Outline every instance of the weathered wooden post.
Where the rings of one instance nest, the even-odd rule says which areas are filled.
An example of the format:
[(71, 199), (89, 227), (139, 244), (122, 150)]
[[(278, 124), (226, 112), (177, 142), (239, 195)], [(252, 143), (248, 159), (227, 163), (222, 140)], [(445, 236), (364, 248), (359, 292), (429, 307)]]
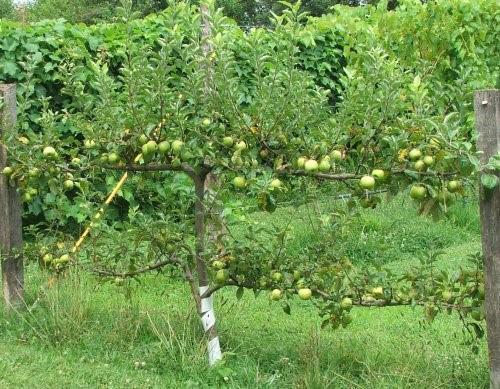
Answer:
[[(8, 308), (18, 305), (23, 302), (23, 294), (24, 278), (23, 261), (21, 253), (22, 247), (22, 207), (19, 196), (14, 186), (9, 182), (9, 178), (0, 173), (0, 249), (3, 287), (3, 295), (5, 303)], [(0, 84), (0, 136), (15, 125), (16, 117), (16, 86), (13, 84)], [(0, 144), (0, 172), (7, 166), (7, 150), (4, 146)]]
[[(498, 184), (495, 189), (490, 190), (481, 186), (480, 193), (480, 210), (482, 230), (482, 244), (485, 261), (485, 304), (489, 353), (490, 373), (490, 389), (500, 389), (500, 188)], [(486, 164), (492, 156), (497, 154), (500, 150), (500, 90), (485, 90), (476, 92), (474, 98), (474, 105), (476, 116), (476, 125), (479, 135), (478, 150), (482, 151), (481, 158), (482, 164)]]

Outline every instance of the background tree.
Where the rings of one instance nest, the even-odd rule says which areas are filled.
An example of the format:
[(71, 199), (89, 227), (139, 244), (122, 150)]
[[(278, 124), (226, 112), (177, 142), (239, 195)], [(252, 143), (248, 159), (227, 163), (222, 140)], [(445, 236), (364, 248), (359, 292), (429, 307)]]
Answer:
[[(38, 0), (29, 7), (29, 20), (34, 21), (45, 19), (52, 19), (63, 18), (71, 22), (93, 23), (112, 20), (116, 15), (116, 10), (119, 0)], [(279, 14), (287, 7), (282, 3), (272, 0), (217, 0), (215, 3), (217, 8), (223, 8), (225, 15), (237, 21), (240, 25), (249, 27), (256, 26), (271, 26), (270, 19), (271, 12)], [(301, 12), (307, 12), (312, 16), (319, 16), (329, 12), (334, 5), (343, 4), (355, 6), (360, 5), (360, 0), (303, 0), (301, 7)], [(143, 16), (156, 12), (160, 12), (168, 6), (169, 0), (135, 0), (133, 6)], [(199, 0), (194, 0), (193, 4), (198, 4)], [(4, 2), (11, 2), (11, 0), (0, 0)]]
[(15, 17), (15, 8), (12, 0), (0, 0), (0, 19), (11, 19)]

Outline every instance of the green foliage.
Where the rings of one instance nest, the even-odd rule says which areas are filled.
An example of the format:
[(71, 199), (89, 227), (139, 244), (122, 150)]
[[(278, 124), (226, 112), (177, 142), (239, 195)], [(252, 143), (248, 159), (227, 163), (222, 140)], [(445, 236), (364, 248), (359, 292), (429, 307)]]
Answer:
[[(65, 0), (38, 0), (27, 8), (27, 18), (33, 22), (45, 19), (54, 19), (63, 18), (72, 23), (94, 23), (106, 21), (112, 21), (117, 18), (116, 8), (119, 4), (119, 0)], [(249, 28), (259, 26), (271, 26), (270, 12), (279, 14), (286, 8), (285, 4), (272, 0), (215, 0), (216, 8), (223, 8), (225, 15), (235, 20), (244, 28)], [(358, 5), (358, 0), (303, 0), (301, 10), (313, 16), (319, 16), (329, 12), (332, 7), (337, 4), (343, 4)], [(163, 11), (169, 4), (169, 0), (133, 0), (134, 9), (144, 16), (157, 12)], [(194, 0), (192, 4), (198, 5), (200, 1)]]
[[(482, 27), (482, 13), (491, 10), (493, 2), (477, 8), (467, 3), (477, 20), (471, 18), (472, 36), (466, 30), (455, 38), (472, 44), (460, 53), (439, 41), (436, 50), (426, 48), (428, 42), (420, 41), (419, 54), (405, 64), (407, 51), (416, 49), (399, 41), (404, 18), (431, 22), (426, 6), (407, 1), (396, 13), (387, 13), (385, 5), (353, 10), (338, 8), (336, 14), (312, 20), (300, 12), (300, 4), (290, 5), (273, 19), (274, 29), (253, 29), (246, 33), (219, 12), (211, 14), (212, 37), (200, 40), (200, 19), (197, 8), (181, 3), (143, 21), (133, 20), (129, 1), (119, 14), (124, 24), (75, 27), (61, 21), (47, 22), (26, 30), (8, 24), (3, 72), (20, 82), (20, 132), (5, 137), (14, 164), (4, 175), (19, 184), (29, 213), (42, 216), (50, 225), (45, 240), (50, 240), (50, 248), (40, 247), (39, 257), (45, 266), (59, 272), (80, 261), (98, 274), (128, 279), (169, 264), (189, 278), (187, 269), (212, 265), (211, 276), (220, 284), (233, 285), (254, 291), (273, 289), (273, 300), (283, 299), (281, 307), (290, 314), (289, 299), (302, 289), (306, 300), (312, 295), (326, 326), (345, 327), (351, 322), (351, 305), (423, 305), (428, 322), (439, 312), (454, 309), (481, 321), (482, 287), (480, 261), (475, 257), (474, 271), (435, 272), (438, 251), (423, 252), (420, 264), (403, 274), (378, 266), (357, 268), (347, 256), (355, 252), (332, 251), (329, 243), (358, 215), (358, 207), (376, 208), (382, 198), (369, 191), (375, 189), (395, 195), (413, 184), (411, 195), (420, 206), (420, 212), (438, 217), (465, 193), (464, 186), (481, 167), (474, 153), (470, 107), (457, 92), (493, 80), (487, 71), (470, 76), (464, 71), (477, 65), (477, 50), (495, 46), (494, 36), (478, 40), (474, 34)], [(350, 195), (346, 208), (330, 213), (308, 208), (309, 221), (314, 228), (313, 238), (296, 253), (287, 246), (295, 231), (288, 226), (265, 225), (249, 218), (230, 202), (238, 192), (252, 198), (261, 209), (272, 212), (283, 198), (309, 203), (324, 179), (338, 181)], [(72, 225), (84, 222), (93, 228), (93, 236), (103, 238), (73, 257), (70, 245), (61, 242)], [(137, 174), (120, 190), (114, 210), (103, 221), (102, 197), (115, 186), (124, 170), (149, 173)], [(449, 26), (457, 28), (464, 16), (450, 3), (431, 4), (435, 13), (459, 13)], [(203, 247), (205, 232), (202, 221), (223, 225), (222, 232)], [(243, 238), (230, 233), (233, 221), (246, 229)], [(206, 197), (205, 184), (209, 172), (218, 178)], [(436, 60), (444, 54), (453, 59), (444, 67), (438, 66)], [(494, 72), (499, 63), (487, 60), (481, 65)], [(394, 40), (387, 41), (386, 26), (393, 23)], [(218, 208), (233, 216), (229, 223), (218, 215)], [(59, 36), (55, 42), (35, 29)], [(119, 233), (122, 240), (112, 245), (106, 244)], [(439, 89), (442, 82), (452, 86)]]
[(39, 21), (45, 19), (53, 19), (64, 18), (70, 22), (77, 23), (81, 22), (86, 23), (92, 23), (101, 20), (110, 19), (114, 8), (118, 5), (118, 1), (87, 0), (77, 1), (55, 0), (37, 0), (34, 4), (29, 7), (27, 11), (27, 16), (30, 21)]
[(15, 14), (15, 9), (14, 4), (12, 0), (0, 0), (0, 20), (2, 19), (6, 19), (8, 20), (14, 18)]
[[(47, 274), (28, 264), (26, 276), (28, 312), (19, 312), (8, 318), (4, 311), (0, 312), (0, 385), (8, 387), (71, 386), (122, 386), (134, 384), (143, 387), (163, 387), (167, 381), (180, 387), (212, 385), (217, 387), (224, 384), (224, 377), (229, 377), (228, 385), (236, 387), (287, 387), (312, 385), (348, 388), (353, 386), (386, 387), (423, 386), (488, 387), (488, 358), (485, 338), (479, 341), (479, 354), (474, 354), (460, 343), (465, 339), (457, 315), (442, 315), (430, 326), (421, 324), (422, 308), (398, 307), (387, 309), (353, 309), (352, 314), (355, 319), (348, 329), (336, 331), (319, 331), (315, 308), (306, 302), (290, 301), (293, 315), (289, 316), (281, 312), (263, 294), (254, 299), (253, 293), (247, 293), (238, 301), (235, 297), (235, 290), (221, 290), (216, 305), (226, 358), (220, 369), (207, 370), (199, 325), (185, 285), (160, 274), (142, 278), (140, 284), (133, 281), (115, 286), (113, 282), (101, 283), (83, 274), (59, 280), (59, 287), (46, 288)], [(417, 223), (421, 224), (437, 237), (443, 237), (446, 254), (437, 265), (445, 269), (470, 268), (464, 256), (474, 253), (480, 246), (479, 231), (475, 231), (463, 240), (464, 229), (453, 224), (435, 223), (417, 217)], [(396, 202), (376, 211), (376, 223), (372, 211), (366, 211), (350, 227), (354, 237), (366, 224), (382, 226), (365, 231), (367, 238), (373, 242), (373, 251), (384, 253), (384, 241), (377, 247), (378, 230), (391, 235), (396, 243), (400, 224), (391, 224), (399, 219), (398, 212), (407, 217), (415, 217), (414, 207)], [(285, 224), (293, 217), (299, 231), (297, 238), (307, 240), (307, 220), (297, 219), (295, 207), (283, 207), (273, 214), (254, 214), (256, 218), (268, 223)], [(392, 268), (404, 270), (419, 263), (410, 252), (390, 264)], [(478, 211), (469, 204), (455, 208), (458, 213), (465, 213), (478, 220)], [(331, 201), (323, 198), (321, 207), (331, 207)], [(414, 235), (423, 236), (419, 226)], [(415, 222), (409, 221), (404, 226), (414, 226)]]

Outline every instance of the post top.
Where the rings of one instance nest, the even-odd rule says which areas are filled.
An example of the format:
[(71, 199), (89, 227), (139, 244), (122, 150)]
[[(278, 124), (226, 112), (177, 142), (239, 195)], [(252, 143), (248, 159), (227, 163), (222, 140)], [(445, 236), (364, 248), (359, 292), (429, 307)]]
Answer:
[(9, 84), (4, 84), (0, 83), (0, 92), (2, 92), (4, 93), (9, 91), (16, 88), (16, 84), (13, 83)]
[(497, 89), (493, 88), (491, 89), (487, 89), (477, 90), (474, 92), (475, 94), (482, 93), (491, 93), (500, 92), (500, 89)]

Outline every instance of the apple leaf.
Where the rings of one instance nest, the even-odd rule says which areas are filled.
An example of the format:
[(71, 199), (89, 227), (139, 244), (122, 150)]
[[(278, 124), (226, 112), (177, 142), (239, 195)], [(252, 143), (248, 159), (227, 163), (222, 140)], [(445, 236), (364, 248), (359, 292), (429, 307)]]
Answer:
[(237, 300), (240, 300), (242, 297), (244, 293), (244, 289), (243, 287), (239, 287), (236, 292), (236, 296)]
[(289, 304), (287, 303), (283, 303), (283, 310), (287, 315), (291, 315), (291, 308)]
[(492, 190), (498, 185), (499, 181), (498, 177), (494, 175), (490, 174), (483, 174), (481, 177), (481, 182), (484, 187), (490, 190)]

